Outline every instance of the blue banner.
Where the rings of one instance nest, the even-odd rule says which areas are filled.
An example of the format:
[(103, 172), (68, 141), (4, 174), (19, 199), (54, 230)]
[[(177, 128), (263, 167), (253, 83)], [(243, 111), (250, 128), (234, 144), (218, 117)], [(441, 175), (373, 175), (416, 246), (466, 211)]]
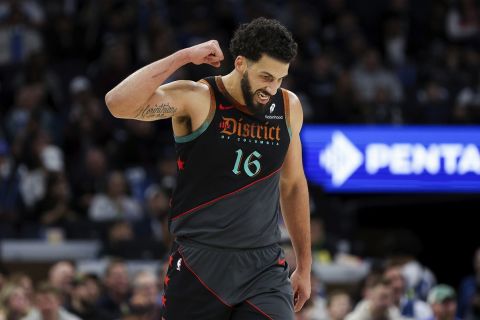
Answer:
[(480, 192), (480, 126), (323, 126), (305, 125), (301, 134), (303, 147), (305, 172), (310, 182), (321, 186), (328, 192), (463, 192), (467, 193)]

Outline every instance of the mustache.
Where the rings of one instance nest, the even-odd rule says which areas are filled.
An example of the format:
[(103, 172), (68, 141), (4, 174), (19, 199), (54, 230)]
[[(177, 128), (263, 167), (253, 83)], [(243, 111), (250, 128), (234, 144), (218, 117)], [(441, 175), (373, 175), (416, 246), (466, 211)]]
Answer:
[(260, 89), (255, 92), (260, 93), (261, 93), (266, 96), (271, 97), (273, 96), (266, 91), (261, 89)]

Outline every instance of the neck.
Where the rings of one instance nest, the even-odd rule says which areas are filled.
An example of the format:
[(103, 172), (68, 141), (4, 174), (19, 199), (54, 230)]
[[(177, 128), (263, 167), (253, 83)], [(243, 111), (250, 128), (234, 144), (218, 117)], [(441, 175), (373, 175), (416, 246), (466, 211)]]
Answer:
[(402, 296), (401, 296), (397, 298), (394, 298), (394, 302), (393, 300), (395, 306), (400, 308), (400, 307), (402, 300)]
[(126, 294), (115, 291), (111, 292), (110, 291), (110, 296), (113, 301), (117, 303), (120, 303), (124, 301), (126, 296)]
[(55, 312), (54, 311), (50, 312), (41, 313), (42, 319), (45, 320), (58, 320), (59, 318), (59, 314), (58, 316), (59, 310)]
[(371, 319), (378, 320), (382, 320), (388, 318), (388, 311), (381, 310), (375, 309), (370, 306), (369, 305), (370, 316), (371, 314)]
[(241, 75), (235, 70), (224, 76), (222, 76), (222, 80), (226, 90), (237, 102), (243, 105), (247, 104), (246, 103), (243, 96), (241, 88)]

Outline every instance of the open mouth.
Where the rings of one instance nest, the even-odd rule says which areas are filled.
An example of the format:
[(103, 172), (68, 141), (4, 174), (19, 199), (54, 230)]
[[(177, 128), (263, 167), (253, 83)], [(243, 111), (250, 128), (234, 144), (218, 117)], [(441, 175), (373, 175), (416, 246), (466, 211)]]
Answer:
[(267, 104), (270, 99), (270, 95), (264, 93), (260, 91), (257, 94), (258, 99), (261, 104)]

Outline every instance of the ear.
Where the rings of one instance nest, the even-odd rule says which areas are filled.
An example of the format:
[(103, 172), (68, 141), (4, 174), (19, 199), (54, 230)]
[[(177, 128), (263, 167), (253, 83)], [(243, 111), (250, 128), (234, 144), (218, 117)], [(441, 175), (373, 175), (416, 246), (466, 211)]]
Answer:
[(243, 56), (237, 56), (234, 63), (235, 69), (238, 72), (243, 75), (247, 69), (247, 59)]

